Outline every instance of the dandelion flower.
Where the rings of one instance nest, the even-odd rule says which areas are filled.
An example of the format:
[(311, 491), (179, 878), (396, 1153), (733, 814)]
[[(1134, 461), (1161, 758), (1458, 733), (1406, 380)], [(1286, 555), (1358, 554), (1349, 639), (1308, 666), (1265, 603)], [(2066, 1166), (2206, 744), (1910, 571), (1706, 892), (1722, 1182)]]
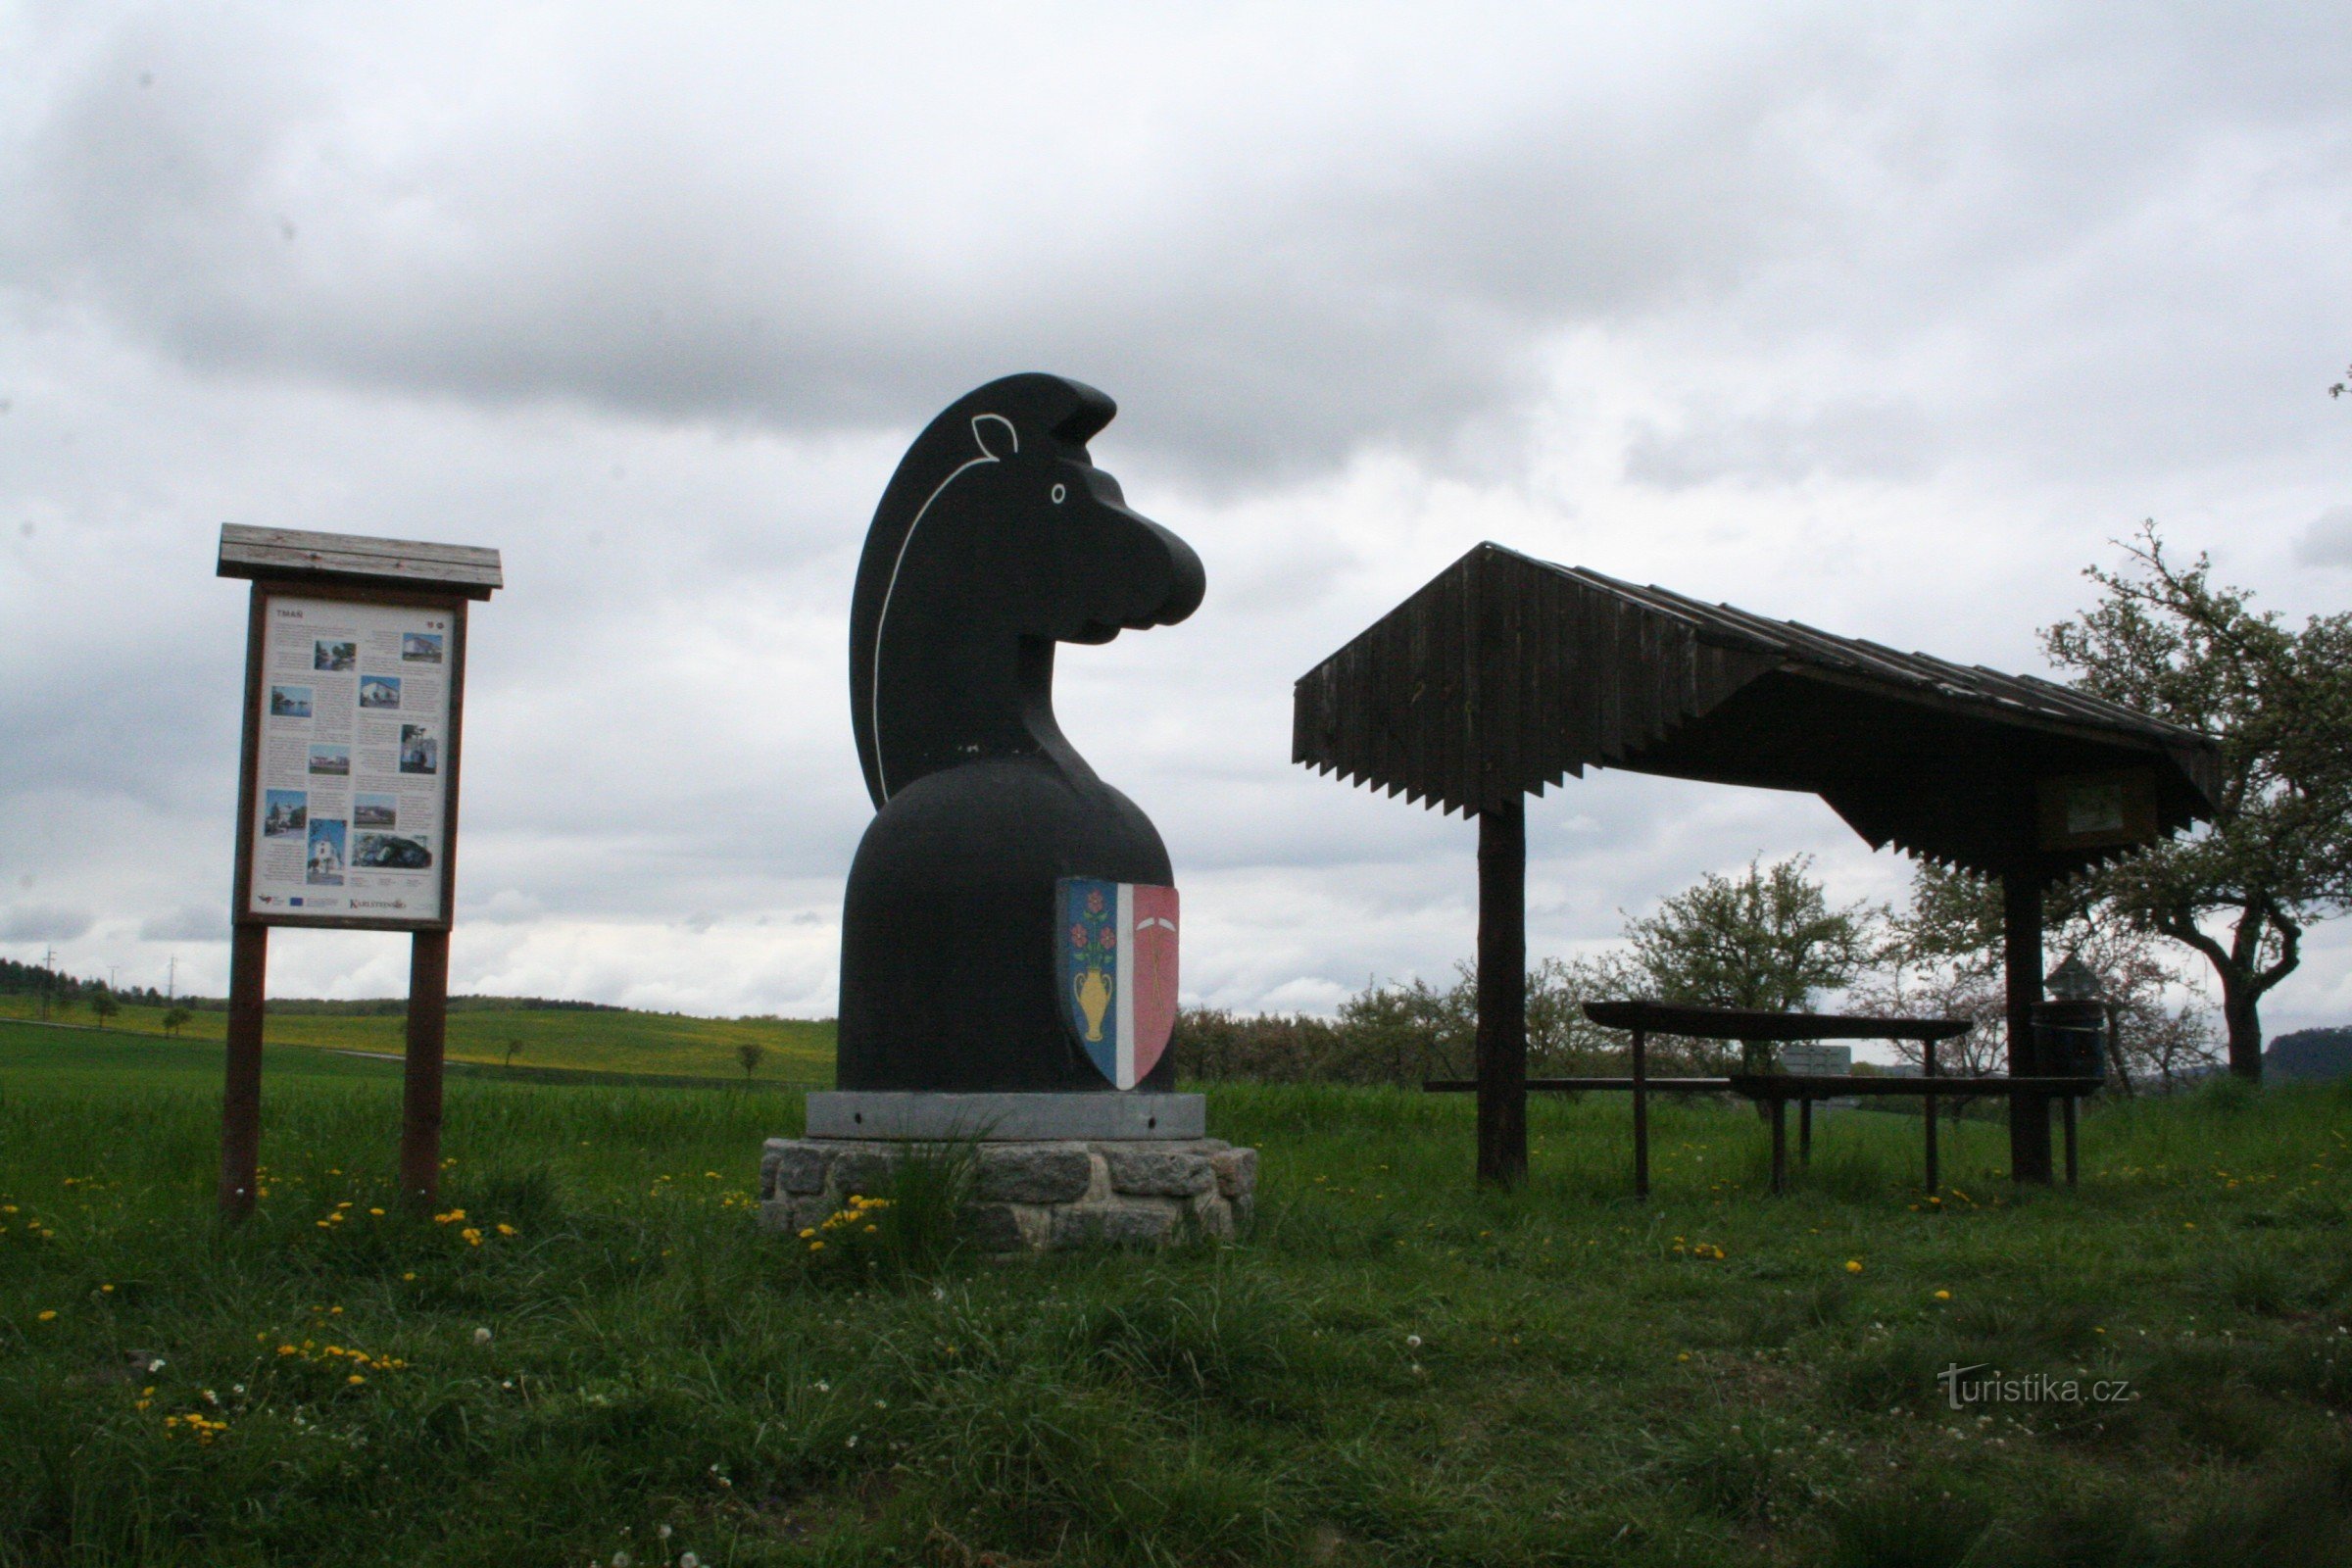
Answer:
[(615, 1550), (611, 1559), (612, 1568), (630, 1568), (632, 1560), (630, 1554), (624, 1549)]
[(473, 1332), (473, 1343), (478, 1346), (485, 1346), (491, 1343), (493, 1333), (486, 1327), (477, 1327)]
[(53, 1320), (59, 1315), (55, 1309), (43, 1309), (37, 1315), (37, 1320), (41, 1322), (48, 1322)]
[(1409, 1348), (1419, 1348), (1424, 1342), (1418, 1334), (1408, 1334), (1405, 1341)]
[(1949, 1289), (1938, 1289), (1934, 1294), (1934, 1298), (1939, 1301), (1947, 1301), (1952, 1298)]
[(1677, 1358), (1678, 1362), (1687, 1362), (1691, 1358), (1688, 1351), (1679, 1352)]
[(701, 1568), (701, 1560), (697, 1554), (690, 1550), (681, 1554), (678, 1561), (678, 1568)]
[(364, 1376), (356, 1373), (347, 1376), (347, 1385), (357, 1386), (365, 1384), (367, 1380)]
[(1850, 1274), (1858, 1274), (1863, 1271), (1863, 1265), (1859, 1260), (1849, 1259), (1844, 1264), (1845, 1271)]
[(100, 1287), (101, 1294), (113, 1294), (115, 1290), (115, 1286), (112, 1283), (104, 1284)]

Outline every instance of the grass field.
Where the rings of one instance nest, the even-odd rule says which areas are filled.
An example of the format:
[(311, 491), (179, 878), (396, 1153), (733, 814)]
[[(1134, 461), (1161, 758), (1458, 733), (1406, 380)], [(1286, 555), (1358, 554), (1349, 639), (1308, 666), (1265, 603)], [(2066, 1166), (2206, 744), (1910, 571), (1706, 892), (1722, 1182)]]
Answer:
[[(740, 1080), (744, 1075), (736, 1052), (743, 1043), (759, 1044), (765, 1054), (755, 1076), (768, 1081), (823, 1085), (831, 1082), (834, 1048), (833, 1022), (767, 1018), (714, 1019), (630, 1010), (504, 1009), (451, 1011), (447, 1019), (446, 1054), (452, 1060), (503, 1064), (510, 1040), (522, 1043), (513, 1059), (517, 1067)], [(344, 1016), (304, 1012), (266, 1015), (265, 1039), (270, 1045), (398, 1054), (404, 1050), (404, 1019), (397, 1015)], [(105, 1030), (99, 1030), (86, 1004), (62, 1016), (65, 1021), (99, 1034), (163, 1036), (163, 1008), (125, 1003)], [(225, 1011), (196, 1010), (176, 1034), (179, 1040), (220, 1042), (225, 1028)], [(0, 1020), (34, 1018), (36, 998), (0, 995)]]
[[(1697, 1104), (1658, 1109), (1658, 1197), (1644, 1208), (1625, 1196), (1625, 1105), (1539, 1103), (1534, 1181), (1514, 1196), (1473, 1195), (1467, 1102), (1374, 1090), (1212, 1090), (1214, 1129), (1262, 1150), (1260, 1225), (1243, 1244), (990, 1265), (954, 1259), (913, 1280), (812, 1267), (803, 1247), (755, 1233), (750, 1208), (760, 1138), (796, 1129), (794, 1095), (452, 1081), (442, 1223), (389, 1200), (398, 1068), (301, 1049), (271, 1052), (266, 1113), (267, 1199), (242, 1229), (214, 1226), (218, 1050), (0, 1027), (0, 1563), (606, 1564), (699, 1563), (1416, 1563), (2295, 1565), (2352, 1563), (2352, 1094), (2292, 1089), (2092, 1110), (2081, 1192), (2008, 1196), (1991, 1125), (1961, 1131), (1942, 1205), (1914, 1194), (1917, 1123), (1864, 1112), (1826, 1117), (1802, 1190), (1762, 1196), (1763, 1134), (1752, 1112)], [(2077, 1383), (1947, 1408), (1937, 1371)]]

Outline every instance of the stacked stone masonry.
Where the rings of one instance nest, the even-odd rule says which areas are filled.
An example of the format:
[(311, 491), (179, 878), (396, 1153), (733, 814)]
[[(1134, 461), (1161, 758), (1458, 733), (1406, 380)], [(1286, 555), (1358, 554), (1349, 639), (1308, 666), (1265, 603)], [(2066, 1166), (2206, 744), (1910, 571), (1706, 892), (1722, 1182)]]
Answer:
[[(1060, 1141), (987, 1143), (967, 1147), (975, 1167), (965, 1219), (977, 1244), (990, 1254), (1009, 1254), (1093, 1245), (1154, 1245), (1193, 1236), (1228, 1239), (1250, 1223), (1253, 1208), (1257, 1152), (1213, 1139), (1164, 1142)], [(797, 1234), (839, 1210), (851, 1196), (887, 1196), (898, 1162), (925, 1146), (884, 1141), (778, 1138), (766, 1141), (761, 1167), (760, 1222), (767, 1228)]]

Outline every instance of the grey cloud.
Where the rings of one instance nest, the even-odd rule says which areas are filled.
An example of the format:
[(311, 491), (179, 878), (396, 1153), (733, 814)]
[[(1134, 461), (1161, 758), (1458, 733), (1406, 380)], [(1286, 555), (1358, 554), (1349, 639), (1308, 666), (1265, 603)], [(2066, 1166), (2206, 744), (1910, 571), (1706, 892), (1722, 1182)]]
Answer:
[(89, 910), (69, 906), (47, 905), (19, 905), (0, 908), (0, 942), (22, 943), (76, 940), (86, 934), (94, 924), (94, 917)]
[(2352, 566), (2352, 505), (2341, 505), (2325, 511), (2309, 524), (2298, 541), (2295, 550), (2295, 559), (2304, 564), (2328, 566)]
[[(258, 12), (195, 21), (166, 13), (127, 25), (57, 91), (27, 146), (17, 193), (32, 221), (15, 264), (46, 298), (91, 302), (199, 368), (332, 380), (477, 400), (579, 400), (662, 418), (711, 418), (801, 429), (906, 423), (984, 376), (1033, 364), (1102, 381), (1153, 411), (1126, 433), (1184, 456), (1204, 474), (1309, 472), (1367, 443), (1443, 453), (1462, 429), (1529, 398), (1547, 332), (1727, 282), (1793, 213), (1818, 204), (1813, 171), (1773, 161), (1775, 98), (1759, 81), (1791, 86), (1850, 68), (1849, 48), (1749, 39), (1765, 59), (1698, 60), (1683, 83), (1561, 79), (1472, 131), (1390, 122), (1354, 104), (1301, 127), (1278, 106), (1236, 104), (1232, 129), (1170, 106), (1158, 130), (1201, 143), (1167, 202), (1124, 191), (1051, 202), (1018, 171), (1003, 172), (1005, 233), (925, 236), (940, 195), (918, 171), (954, 154), (915, 132), (885, 133), (864, 163), (760, 157), (616, 101), (576, 125), (452, 117), (411, 141), (364, 136), (336, 92), (337, 51)], [(782, 137), (803, 129), (739, 103), (756, 128)], [(1049, 148), (1081, 130), (1004, 127)], [(1533, 45), (1573, 60), (1574, 32)]]
[(231, 933), (228, 911), (225, 904), (216, 907), (186, 906), (166, 914), (148, 917), (139, 925), (138, 934), (140, 941), (227, 941)]
[(1677, 430), (1643, 422), (1633, 427), (1625, 459), (1626, 477), (1635, 482), (1673, 490), (1728, 478), (1783, 484), (1800, 482), (1817, 474), (1883, 481), (1915, 481), (1933, 469), (1937, 437), (1925, 413), (1914, 404), (1878, 399), (1847, 399), (1802, 415), (1771, 414), (1739, 418), (1700, 409)]

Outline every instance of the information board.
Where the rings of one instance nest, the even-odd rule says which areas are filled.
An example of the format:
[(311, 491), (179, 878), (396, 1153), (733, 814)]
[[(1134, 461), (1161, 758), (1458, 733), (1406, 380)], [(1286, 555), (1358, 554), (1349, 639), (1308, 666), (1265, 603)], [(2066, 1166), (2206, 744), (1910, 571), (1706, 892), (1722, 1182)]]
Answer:
[(258, 612), (259, 677), (252, 715), (252, 788), (241, 913), (274, 923), (445, 923), (454, 755), (453, 717), (463, 653), (463, 611), (453, 608), (267, 592)]

